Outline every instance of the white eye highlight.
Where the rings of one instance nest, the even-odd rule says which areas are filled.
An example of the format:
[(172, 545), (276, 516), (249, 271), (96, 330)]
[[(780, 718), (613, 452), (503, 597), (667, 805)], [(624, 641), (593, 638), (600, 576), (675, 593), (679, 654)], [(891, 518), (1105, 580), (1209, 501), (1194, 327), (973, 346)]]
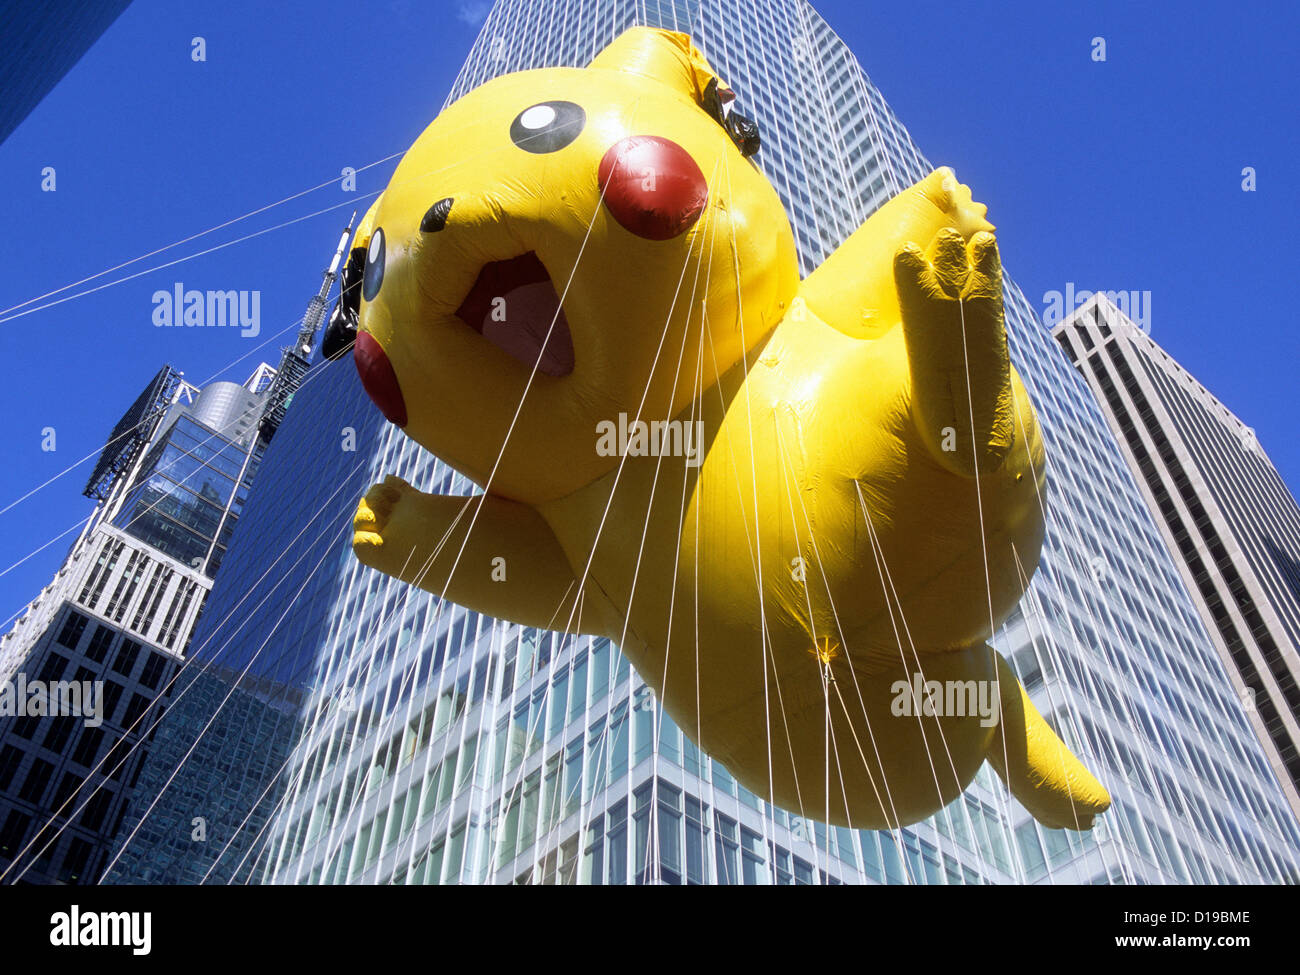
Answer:
[(526, 110), (520, 117), (520, 122), (523, 127), (530, 130), (538, 130), (551, 124), (557, 115), (554, 108), (546, 104), (540, 104)]

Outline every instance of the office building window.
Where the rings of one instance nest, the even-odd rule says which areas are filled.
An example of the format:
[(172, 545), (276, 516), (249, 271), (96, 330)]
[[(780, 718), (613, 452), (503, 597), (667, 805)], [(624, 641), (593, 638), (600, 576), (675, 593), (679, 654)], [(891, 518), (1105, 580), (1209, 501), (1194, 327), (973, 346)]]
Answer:
[(16, 736), (26, 740), (31, 740), (43, 718), (33, 715), (27, 715), (14, 721), (13, 732)]
[(54, 769), (51, 763), (42, 759), (37, 759), (28, 773), (19, 790), (19, 798), (34, 803), (39, 803), (45, 792)]
[(53, 813), (66, 817), (76, 810), (76, 805), (71, 799), (83, 780), (77, 773), (69, 771), (64, 774), (57, 789), (52, 798), (51, 804)]
[(122, 726), (129, 731), (140, 733), (144, 730), (144, 722), (140, 721), (152, 702), (150, 698), (135, 692), (131, 697), (126, 711), (122, 720)]
[(85, 801), (85, 806), (81, 813), (80, 824), (86, 829), (94, 832), (99, 830), (116, 794), (101, 786), (95, 790), (88, 800), (84, 793), (79, 797), (78, 804)]
[(17, 810), (11, 810), (0, 830), (0, 855), (11, 859), (20, 851), (32, 817)]
[(747, 885), (769, 884), (771, 882), (764, 860), (762, 835), (742, 826), (741, 831), (742, 872), (742, 882)]
[(811, 885), (813, 882), (813, 872), (811, 864), (797, 857), (793, 858), (795, 885)]
[(58, 717), (50, 719), (51, 725), (44, 738), (43, 745), (46, 749), (56, 753), (61, 753), (78, 723), (82, 719), (71, 717)]
[(682, 846), (682, 792), (660, 780), (658, 788), (658, 831), (660, 876), (663, 883), (676, 885), (683, 883)]
[(112, 680), (104, 681), (103, 712), (101, 716), (104, 720), (111, 720), (116, 712), (117, 706), (126, 688), (121, 684)]
[(737, 822), (721, 814), (716, 814), (715, 852), (717, 884), (738, 884), (740, 880), (737, 833)]
[(104, 737), (103, 728), (85, 728), (72, 756), (73, 760), (88, 768), (93, 768)]
[(86, 657), (96, 663), (103, 663), (115, 633), (114, 629), (101, 624), (96, 627), (86, 651)]
[(20, 763), (24, 752), (12, 745), (4, 745), (0, 752), (0, 791), (7, 790)]
[(68, 658), (51, 651), (46, 658), (38, 675), (40, 681), (48, 683), (58, 680), (62, 675), (68, 663)]
[(87, 617), (72, 610), (67, 617), (56, 641), (67, 648), (75, 649), (88, 622)]
[(150, 653), (138, 681), (146, 687), (153, 690), (157, 689), (167, 668), (167, 658), (160, 654)]
[(70, 843), (61, 868), (58, 875), (60, 881), (67, 884), (74, 884), (83, 882), (83, 874), (93, 848), (89, 843), (78, 837), (74, 837)]
[(115, 741), (105, 757), (102, 770), (110, 776), (113, 781), (121, 782), (123, 774), (132, 754), (130, 745), (124, 735)]
[(686, 818), (685, 823), (685, 852), (687, 884), (698, 885), (706, 883), (705, 860), (708, 838), (708, 829), (706, 823), (706, 813), (700, 800), (688, 794), (685, 799)]
[(122, 644), (112, 665), (112, 669), (123, 676), (129, 677), (133, 670), (142, 645), (138, 642), (127, 638)]

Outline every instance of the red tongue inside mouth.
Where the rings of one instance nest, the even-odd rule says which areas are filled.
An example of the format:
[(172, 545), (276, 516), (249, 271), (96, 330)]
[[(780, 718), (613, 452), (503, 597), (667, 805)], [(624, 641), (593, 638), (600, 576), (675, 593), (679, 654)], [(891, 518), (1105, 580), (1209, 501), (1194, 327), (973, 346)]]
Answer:
[(483, 267), (473, 287), (455, 314), (468, 325), (510, 355), (531, 368), (535, 363), (539, 372), (554, 377), (570, 374), (574, 365), (574, 353), (568, 324), (557, 293), (544, 267), (533, 251), (508, 260), (492, 262)]

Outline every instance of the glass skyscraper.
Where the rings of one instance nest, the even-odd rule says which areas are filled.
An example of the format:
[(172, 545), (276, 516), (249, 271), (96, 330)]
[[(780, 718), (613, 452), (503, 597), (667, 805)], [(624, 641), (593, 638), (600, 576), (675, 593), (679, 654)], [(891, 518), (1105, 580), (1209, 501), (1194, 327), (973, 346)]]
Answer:
[[(754, 797), (684, 737), (609, 641), (538, 631), (482, 617), (362, 567), (350, 552), (351, 513), (365, 487), (393, 471), (427, 492), (470, 493), (473, 487), (386, 423), (365, 397), (350, 361), (317, 364), (267, 454), (202, 625), (188, 687), (168, 711), (121, 832), (108, 879), (119, 882), (422, 883), (491, 882), (556, 883), (1106, 883), (1273, 882), (1296, 879), (1300, 833), (1148, 509), (1091, 394), (1009, 277), (1004, 292), (1011, 354), (1036, 406), (1048, 448), (1047, 536), (1041, 565), (1019, 610), (994, 637), (1044, 715), (1111, 792), (1115, 804), (1090, 834), (1048, 830), (1035, 823), (985, 767), (961, 798), (925, 822), (892, 832), (855, 832), (810, 821)], [(644, 24), (689, 32), (761, 128), (763, 147), (756, 158), (785, 203), (806, 275), (876, 208), (932, 169), (844, 44), (804, 0), (500, 0), (491, 12), (449, 97), (453, 98), (506, 71), (584, 63), (628, 26)]]
[(0, 88), (7, 96), (0, 105), (0, 143), (5, 140), (114, 22), (129, 4), (131, 0), (71, 0), (55, 5), (37, 5), (6, 3), (2, 6), (9, 52), (0, 66)]
[[(217, 382), (196, 388), (169, 365), (159, 371), (113, 429), (84, 490), (99, 503), (56, 576), (0, 640), (0, 874), (6, 882), (87, 883), (104, 868), (108, 844), (121, 822), (175, 674), (179, 668), (263, 452), (255, 430), (275, 371), (263, 363), (245, 383)], [(54, 681), (83, 688), (102, 688), (97, 714), (36, 713), (31, 707), (3, 703), (5, 690), (17, 699), (38, 680), (48, 701), (55, 700)]]

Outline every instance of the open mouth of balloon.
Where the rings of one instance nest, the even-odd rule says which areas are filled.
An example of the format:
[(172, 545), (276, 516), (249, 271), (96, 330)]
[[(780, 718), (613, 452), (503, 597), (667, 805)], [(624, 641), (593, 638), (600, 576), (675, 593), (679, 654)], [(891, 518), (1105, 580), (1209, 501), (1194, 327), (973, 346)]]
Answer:
[(456, 313), (459, 318), (489, 341), (525, 365), (547, 375), (557, 377), (569, 374), (574, 368), (574, 354), (570, 330), (556, 289), (540, 259), (532, 251), (510, 259), (487, 263), (480, 271), (475, 283)]

